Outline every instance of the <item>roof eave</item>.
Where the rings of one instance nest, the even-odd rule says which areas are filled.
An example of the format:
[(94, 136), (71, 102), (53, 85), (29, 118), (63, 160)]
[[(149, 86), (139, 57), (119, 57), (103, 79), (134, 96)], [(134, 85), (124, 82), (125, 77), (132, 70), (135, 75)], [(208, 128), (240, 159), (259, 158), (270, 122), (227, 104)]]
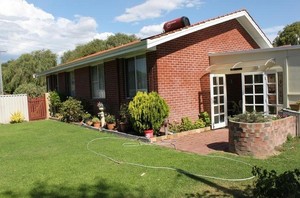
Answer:
[(127, 54), (144, 50), (148, 49), (147, 48), (146, 41), (141, 41), (139, 42), (129, 46), (125, 46), (120, 48), (114, 49), (111, 50), (102, 54), (97, 55), (81, 59), (80, 60), (64, 64), (65, 65), (57, 66), (55, 67), (39, 73), (34, 75), (36, 76), (34, 77), (40, 77), (49, 75), (62, 72), (63, 71), (69, 70), (81, 67), (85, 65), (91, 64), (97, 62), (109, 59), (111, 59), (118, 56)]

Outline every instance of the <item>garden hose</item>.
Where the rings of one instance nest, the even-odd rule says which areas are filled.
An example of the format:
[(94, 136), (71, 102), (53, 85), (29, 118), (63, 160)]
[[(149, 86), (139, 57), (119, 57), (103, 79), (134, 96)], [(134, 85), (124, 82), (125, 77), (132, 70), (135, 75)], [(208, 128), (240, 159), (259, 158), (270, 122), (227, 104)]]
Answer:
[[(225, 181), (229, 181), (234, 182), (251, 180), (252, 179), (256, 177), (254, 176), (243, 178), (225, 178), (212, 176), (200, 174), (195, 174), (188, 171), (180, 170), (181, 169), (165, 166), (153, 166), (136, 163), (121, 161), (117, 160), (110, 156), (108, 156), (100, 152), (95, 151), (91, 149), (90, 148), (90, 144), (94, 142), (99, 140), (110, 139), (120, 139), (122, 138), (110, 137), (104, 137), (100, 138), (96, 138), (88, 142), (86, 146), (87, 150), (88, 150), (96, 155), (109, 160), (115, 163), (119, 164), (123, 164), (153, 169), (158, 169), (169, 170), (178, 172), (197, 177), (204, 178), (219, 180)], [(243, 164), (247, 166), (253, 167), (251, 164), (238, 160), (222, 156), (217, 156), (203, 155), (203, 156), (211, 158), (220, 158), (226, 160), (228, 160)], [(125, 147), (126, 146), (151, 146), (151, 144), (140, 142), (138, 143), (125, 143), (121, 144)]]

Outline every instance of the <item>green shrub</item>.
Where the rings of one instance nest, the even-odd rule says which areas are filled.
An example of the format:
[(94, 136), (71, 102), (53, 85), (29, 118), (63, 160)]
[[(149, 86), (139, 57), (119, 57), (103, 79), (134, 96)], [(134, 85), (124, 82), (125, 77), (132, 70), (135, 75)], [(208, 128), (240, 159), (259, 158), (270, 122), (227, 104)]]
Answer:
[(273, 116), (268, 116), (261, 112), (257, 112), (253, 111), (254, 112), (247, 112), (242, 114), (236, 115), (233, 117), (229, 119), (232, 121), (239, 122), (252, 123), (256, 123), (269, 122), (273, 120)]
[(56, 114), (57, 113), (58, 113), (60, 108), (62, 104), (59, 94), (55, 91), (51, 91), (53, 92), (49, 92), (49, 104), (50, 102), (49, 107), (50, 107), (49, 109), (51, 116), (55, 116)]
[(300, 197), (300, 170), (296, 169), (292, 171), (287, 171), (279, 175), (277, 175), (276, 171), (272, 170), (271, 171), (263, 170), (262, 169), (254, 166), (252, 171), (253, 175), (258, 177), (258, 178), (254, 183), (255, 188), (253, 190), (253, 196), (256, 197), (272, 197), (276, 198), (295, 197)]
[(83, 106), (81, 105), (81, 101), (75, 99), (71, 97), (70, 97), (65, 101), (63, 102), (61, 107), (60, 109), (60, 113), (62, 117), (62, 121), (67, 122), (77, 122), (81, 120), (83, 113), (84, 115)]
[(143, 92), (138, 92), (131, 102), (129, 104), (128, 108), (131, 119), (132, 125), (135, 131), (142, 133), (144, 132), (142, 131), (149, 129), (153, 129), (155, 133), (158, 132), (164, 120), (168, 117), (169, 113), (169, 108), (167, 104), (164, 99), (159, 96), (156, 92), (147, 93)]
[(25, 117), (23, 115), (20, 111), (18, 111), (12, 114), (11, 113), (10, 122), (11, 123), (13, 124), (14, 123), (21, 123), (25, 121)]
[(199, 119), (201, 119), (205, 122), (205, 126), (210, 126), (211, 123), (210, 116), (207, 112), (201, 112), (199, 115)]
[(192, 121), (187, 117), (185, 117), (181, 119), (181, 129), (182, 131), (186, 131), (194, 129), (194, 125)]
[(206, 124), (202, 119), (198, 119), (194, 122), (193, 122), (189, 119), (191, 118), (185, 117), (183, 118), (182, 118), (180, 123), (175, 121), (175, 122), (169, 124), (169, 127), (170, 131), (177, 133), (179, 132), (191, 130), (196, 129), (203, 128), (207, 125)]

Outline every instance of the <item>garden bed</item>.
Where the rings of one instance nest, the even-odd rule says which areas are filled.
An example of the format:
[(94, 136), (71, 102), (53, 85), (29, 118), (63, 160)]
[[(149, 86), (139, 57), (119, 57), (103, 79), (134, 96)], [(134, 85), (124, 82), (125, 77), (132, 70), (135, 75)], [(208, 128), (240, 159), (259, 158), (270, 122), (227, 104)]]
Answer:
[(229, 121), (229, 151), (236, 153), (240, 155), (249, 155), (257, 157), (265, 157), (273, 155), (276, 153), (276, 147), (282, 145), (286, 141), (288, 136), (295, 137), (296, 133), (296, 118), (292, 116), (268, 122), (258, 123), (250, 123)]

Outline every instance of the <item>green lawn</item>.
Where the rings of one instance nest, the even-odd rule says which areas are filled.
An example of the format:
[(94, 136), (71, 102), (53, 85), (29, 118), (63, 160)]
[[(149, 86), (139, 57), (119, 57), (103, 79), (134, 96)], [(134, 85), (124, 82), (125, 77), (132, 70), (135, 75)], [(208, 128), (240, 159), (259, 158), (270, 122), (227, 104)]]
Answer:
[[(77, 126), (49, 120), (9, 125), (0, 125), (0, 197), (124, 197), (206, 197), (219, 195), (224, 196), (240, 196), (245, 195), (244, 189), (254, 181), (233, 182), (197, 177), (186, 172), (225, 178), (242, 178), (251, 176), (251, 167), (247, 166), (235, 161), (212, 157), (217, 156), (227, 157), (281, 172), (298, 168), (300, 163), (300, 139), (290, 142), (283, 148), (284, 152), (280, 155), (264, 160), (260, 160), (249, 157), (241, 157), (230, 154), (219, 153), (207, 156), (203, 156), (181, 152), (156, 146), (143, 145), (139, 146), (131, 145), (138, 142), (120, 138)], [(123, 163), (119, 164), (98, 155), (96, 153), (108, 156), (120, 161), (160, 167), (164, 166), (171, 167), (176, 170), (153, 169), (129, 165)], [(87, 143), (94, 139), (103, 137), (107, 139), (99, 139), (90, 143), (89, 148), (97, 153), (92, 152), (87, 149)]]

